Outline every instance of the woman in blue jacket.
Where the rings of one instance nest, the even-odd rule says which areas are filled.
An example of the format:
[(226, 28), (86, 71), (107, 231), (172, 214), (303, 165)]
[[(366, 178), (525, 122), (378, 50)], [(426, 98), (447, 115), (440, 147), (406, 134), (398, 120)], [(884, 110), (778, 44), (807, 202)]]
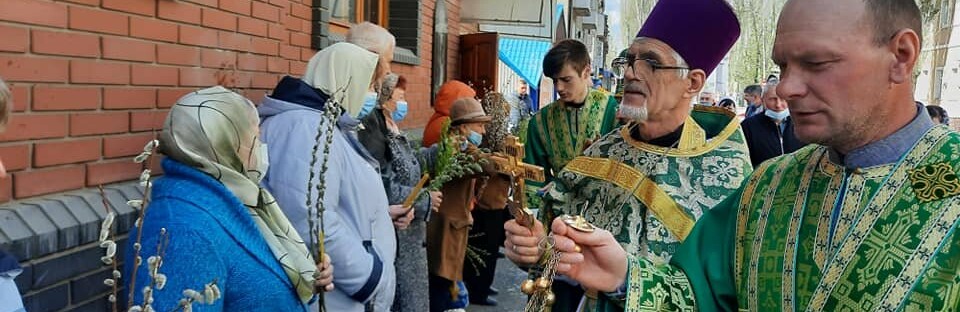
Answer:
[[(196, 311), (305, 311), (317, 288), (331, 288), (332, 268), (326, 263), (317, 266), (302, 241), (269, 193), (258, 185), (267, 170), (266, 149), (258, 138), (259, 121), (256, 109), (250, 101), (222, 87), (213, 87), (185, 95), (171, 109), (160, 135), (159, 151), (167, 156), (162, 163), (165, 174), (152, 188), (151, 199), (142, 223), (142, 267), (138, 268), (134, 295), (136, 304), (152, 303), (153, 311), (170, 311), (177, 308), (187, 289), (197, 290), (202, 294), (206, 284), (215, 282), (221, 297), (210, 304), (193, 303), (192, 309)], [(165, 285), (153, 285), (151, 299), (145, 299), (145, 287), (152, 284), (148, 258), (156, 254), (160, 243), (164, 245), (161, 265), (157, 271), (166, 277)], [(132, 234), (126, 254), (126, 273), (123, 280), (128, 280), (136, 256), (133, 246), (136, 240)]]

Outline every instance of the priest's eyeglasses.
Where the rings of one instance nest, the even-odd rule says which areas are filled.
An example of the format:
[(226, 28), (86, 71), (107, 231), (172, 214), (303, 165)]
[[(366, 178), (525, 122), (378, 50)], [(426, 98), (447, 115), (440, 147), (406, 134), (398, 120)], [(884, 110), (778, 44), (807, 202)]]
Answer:
[[(635, 76), (639, 76), (638, 68), (643, 67), (647, 68), (652, 73), (658, 70), (690, 70), (690, 67), (672, 66), (664, 65), (654, 59), (645, 58), (637, 59), (631, 56), (625, 57), (618, 57), (613, 60), (612, 65), (613, 72), (617, 77), (619, 79), (623, 79), (626, 72), (627, 68), (632, 68), (634, 72)], [(638, 61), (642, 61), (641, 65), (636, 65)]]

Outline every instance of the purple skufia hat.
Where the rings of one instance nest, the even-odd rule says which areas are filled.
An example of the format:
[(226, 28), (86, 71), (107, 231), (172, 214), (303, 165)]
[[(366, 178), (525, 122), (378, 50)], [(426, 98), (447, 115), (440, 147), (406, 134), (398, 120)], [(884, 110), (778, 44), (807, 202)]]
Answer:
[(682, 56), (692, 69), (702, 69), (708, 77), (736, 42), (740, 34), (740, 27), (739, 22), (731, 6), (724, 0), (659, 0), (650, 15), (636, 36), (657, 39), (667, 44)]

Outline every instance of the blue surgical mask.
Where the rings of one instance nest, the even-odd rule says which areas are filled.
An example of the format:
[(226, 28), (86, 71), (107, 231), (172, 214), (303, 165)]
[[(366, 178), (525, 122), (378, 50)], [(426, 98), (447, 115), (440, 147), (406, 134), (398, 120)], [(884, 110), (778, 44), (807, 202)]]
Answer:
[(763, 111), (765, 115), (773, 119), (782, 121), (789, 117), (789, 109), (784, 109), (783, 111), (777, 112), (774, 111), (769, 109), (767, 109)]
[(376, 107), (378, 94), (375, 92), (370, 91), (366, 95), (364, 99), (363, 105), (357, 117), (357, 119), (363, 118), (371, 112)]
[(394, 121), (399, 122), (404, 119), (404, 118), (408, 111), (408, 103), (405, 101), (397, 101), (396, 105), (396, 110), (392, 113), (392, 117)]
[(468, 141), (472, 144), (476, 146), (478, 146), (481, 144), (483, 137), (482, 135), (476, 132), (471, 130), (467, 138)]

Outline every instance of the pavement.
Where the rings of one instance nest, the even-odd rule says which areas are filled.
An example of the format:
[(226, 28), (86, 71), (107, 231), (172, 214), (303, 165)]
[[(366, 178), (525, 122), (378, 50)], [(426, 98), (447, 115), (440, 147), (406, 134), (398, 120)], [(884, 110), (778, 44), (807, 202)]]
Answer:
[(503, 258), (498, 260), (494, 282), (494, 287), (499, 290), (499, 294), (493, 297), (500, 303), (496, 306), (484, 306), (472, 304), (467, 307), (466, 311), (471, 312), (490, 312), (513, 311), (523, 311), (526, 303), (527, 296), (520, 292), (520, 285), (527, 277), (527, 273), (519, 268), (507, 259)]

